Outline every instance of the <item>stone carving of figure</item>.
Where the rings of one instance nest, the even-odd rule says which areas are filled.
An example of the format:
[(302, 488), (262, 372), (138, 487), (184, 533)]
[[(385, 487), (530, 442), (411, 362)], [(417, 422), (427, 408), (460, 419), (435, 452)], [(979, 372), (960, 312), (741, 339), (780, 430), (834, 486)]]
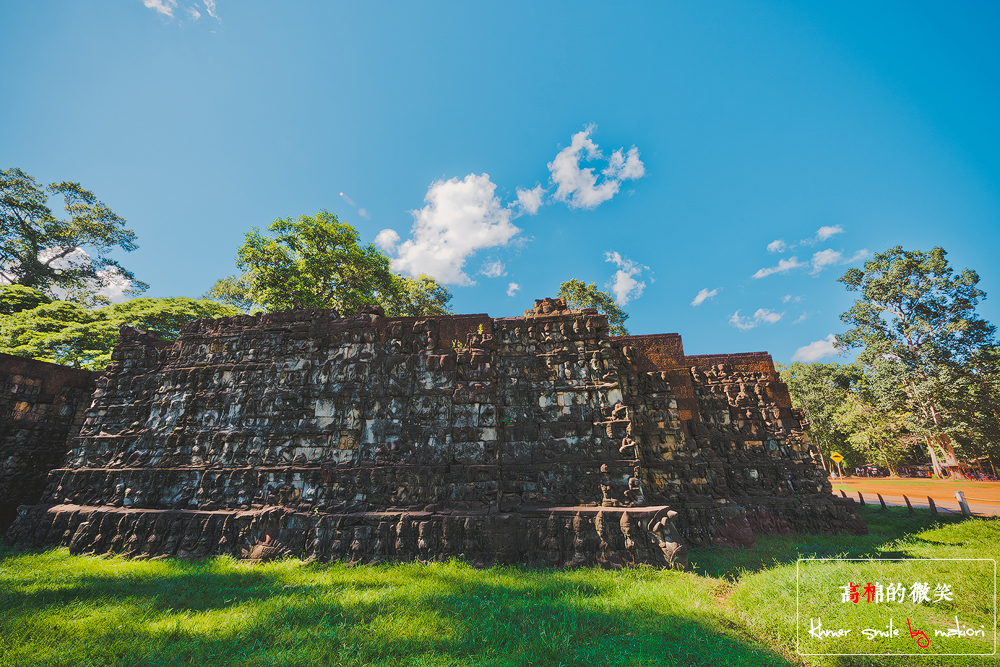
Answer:
[(109, 500), (108, 505), (121, 506), (124, 498), (126, 487), (124, 480), (119, 480), (116, 485), (113, 497)]
[(649, 529), (669, 566), (675, 569), (686, 570), (688, 566), (688, 547), (682, 543), (673, 525), (677, 512), (670, 509), (665, 515), (658, 518), (654, 517), (650, 524)]
[(629, 437), (625, 437), (622, 442), (618, 452), (626, 456), (630, 456), (635, 459), (638, 459), (638, 448), (636, 442)]
[(628, 481), (628, 488), (626, 494), (630, 501), (632, 506), (641, 506), (645, 504), (645, 500), (641, 484), (641, 468), (637, 466), (633, 469), (633, 474)]
[(618, 501), (613, 497), (611, 480), (608, 471), (608, 466), (602, 463), (601, 472), (602, 473), (600, 485), (602, 493), (602, 506), (607, 507), (614, 507), (619, 505)]
[(434, 524), (430, 521), (424, 521), (419, 523), (418, 530), (418, 540), (417, 544), (418, 554), (418, 559), (422, 562), (428, 561), (432, 554), (431, 553), (436, 547), (433, 528)]
[(623, 512), (621, 517), (619, 523), (624, 539), (624, 545), (626, 550), (633, 550), (636, 545), (634, 538), (635, 536), (634, 523), (628, 512)]

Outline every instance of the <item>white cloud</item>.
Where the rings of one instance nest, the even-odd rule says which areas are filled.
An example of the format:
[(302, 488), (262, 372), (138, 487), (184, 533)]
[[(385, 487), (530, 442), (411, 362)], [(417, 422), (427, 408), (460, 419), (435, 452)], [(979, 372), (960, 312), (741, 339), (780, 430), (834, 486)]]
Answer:
[(779, 314), (767, 309), (758, 309), (754, 315), (754, 319), (758, 321), (773, 324), (780, 320), (784, 313)]
[(649, 270), (649, 267), (641, 265), (633, 261), (623, 257), (617, 252), (605, 252), (605, 261), (614, 263), (620, 268), (613, 276), (607, 285), (615, 297), (616, 303), (623, 306), (630, 300), (640, 298), (647, 283), (638, 280), (643, 270)]
[(221, 24), (221, 20), (217, 13), (216, 8), (216, 0), (204, 0), (205, 7), (208, 14), (215, 19)]
[[(410, 238), (398, 246), (393, 265), (394, 270), (415, 275), (426, 273), (447, 284), (470, 285), (474, 283), (463, 270), (467, 258), (480, 249), (507, 245), (521, 230), (511, 223), (512, 212), (501, 204), (495, 193), (496, 186), (485, 173), (481, 175), (469, 174), (462, 181), (456, 178), (432, 183), (425, 198), (427, 205), (412, 213), (414, 220)], [(393, 238), (384, 231), (375, 240), (385, 242)]]
[(186, 10), (193, 20), (197, 21), (201, 17), (201, 13), (196, 9), (192, 7), (186, 8)]
[(505, 265), (499, 260), (489, 260), (484, 263), (480, 271), (481, 274), (491, 278), (500, 277), (506, 275)]
[(867, 258), (870, 254), (867, 249), (862, 249), (857, 251), (854, 255), (844, 261), (844, 264), (848, 264), (856, 262)]
[(521, 286), (515, 282), (510, 282), (507, 291), (507, 296), (511, 297), (515, 296), (516, 292), (520, 290)]
[(801, 296), (797, 296), (793, 297), (793, 296), (789, 294), (782, 297), (782, 302), (787, 303), (792, 302), (797, 303), (801, 302), (802, 298)]
[(123, 293), (132, 287), (132, 282), (121, 275), (117, 268), (113, 267), (112, 268), (99, 270), (96, 272), (99, 277), (105, 284), (102, 288), (96, 291), (96, 293), (106, 297), (114, 303), (125, 301), (128, 297)]
[(706, 300), (712, 298), (720, 292), (722, 288), (717, 288), (710, 291), (706, 287), (705, 289), (700, 290), (690, 305), (693, 306), (698, 306)]
[(601, 172), (604, 177), (599, 184), (593, 167), (580, 168), (581, 159), (593, 160), (604, 159), (598, 147), (589, 137), (595, 126), (591, 125), (584, 130), (573, 135), (570, 146), (560, 151), (551, 163), (547, 165), (551, 173), (551, 180), (558, 186), (553, 198), (565, 203), (571, 208), (582, 208), (593, 209), (605, 201), (610, 200), (619, 190), (622, 181), (641, 178), (645, 173), (645, 168), (639, 157), (639, 150), (633, 146), (625, 155), (622, 148), (614, 151), (608, 161), (607, 167)]
[(836, 226), (823, 226), (818, 229), (814, 237), (800, 241), (799, 245), (812, 246), (820, 242), (825, 241), (837, 234), (843, 233), (844, 229), (838, 225)]
[(769, 252), (784, 252), (788, 247), (786, 243), (782, 240), (778, 239), (766, 245)]
[(842, 253), (831, 249), (827, 249), (815, 253), (811, 260), (811, 264), (812, 268), (810, 272), (814, 276), (826, 268), (839, 264), (842, 259)]
[(838, 226), (822, 226), (817, 231), (816, 237), (818, 241), (824, 241), (837, 234), (845, 232), (841, 226), (837, 225)]
[[(96, 270), (97, 281), (90, 280), (88, 290), (94, 293), (108, 298), (113, 302), (120, 302), (126, 299), (124, 292), (131, 288), (133, 282), (121, 275), (120, 271), (116, 266)], [(92, 268), (90, 256), (83, 248), (76, 248), (65, 255), (51, 262), (50, 266), (55, 270), (82, 269)], [(61, 252), (64, 248), (56, 247), (51, 247), (45, 249), (38, 254), (38, 259), (44, 263)], [(52, 290), (56, 297), (62, 299), (66, 297), (68, 291), (56, 288)]]
[(395, 249), (400, 239), (399, 235), (394, 229), (384, 229), (375, 237), (375, 244), (385, 252), (391, 254), (395, 254)]
[(804, 264), (798, 261), (797, 257), (794, 256), (790, 258), (778, 260), (780, 261), (776, 267), (762, 268), (753, 274), (753, 278), (758, 279), (777, 273), (785, 273), (792, 269), (804, 266)]
[(173, 16), (173, 11), (177, 6), (177, 0), (143, 0), (143, 3), (146, 8), (152, 9), (159, 13), (172, 18)]
[(797, 324), (802, 322), (806, 320), (808, 316), (807, 313), (803, 312), (793, 323), (793, 324)]
[(535, 215), (538, 211), (542, 204), (542, 196), (545, 191), (540, 184), (530, 190), (518, 187), (516, 190), (518, 201), (522, 211), (526, 212), (531, 215)]
[(759, 325), (764, 323), (773, 324), (777, 322), (783, 317), (784, 313), (776, 313), (768, 309), (761, 308), (756, 311), (752, 317), (741, 317), (738, 309), (729, 319), (730, 324), (742, 330), (746, 330), (754, 328)]
[(758, 323), (753, 321), (751, 318), (744, 318), (739, 315), (739, 309), (734, 314), (730, 316), (729, 320), (732, 325), (744, 330), (756, 327)]
[(799, 361), (808, 363), (815, 362), (823, 358), (836, 355), (839, 352), (835, 345), (835, 336), (831, 334), (824, 339), (813, 342), (805, 346), (798, 348), (792, 357), (792, 361)]

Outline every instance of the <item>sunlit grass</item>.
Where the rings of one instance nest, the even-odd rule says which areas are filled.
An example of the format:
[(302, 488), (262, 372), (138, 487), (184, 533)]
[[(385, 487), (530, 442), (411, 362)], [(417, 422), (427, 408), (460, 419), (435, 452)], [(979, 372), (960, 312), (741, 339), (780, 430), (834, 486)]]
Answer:
[(254, 565), (222, 557), (191, 561), (137, 561), (71, 556), (62, 548), (30, 553), (0, 546), (0, 665), (369, 665), (801, 665), (789, 636), (788, 604), (794, 605), (794, 570), (797, 557), (840, 555), (898, 557), (992, 556), (1000, 551), (1000, 529), (996, 520), (944, 518), (929, 514), (865, 509), (872, 534), (862, 537), (794, 535), (759, 538), (754, 550), (692, 549), (693, 573), (645, 569), (556, 571), (506, 567), (479, 570), (459, 561), (430, 565), (406, 564), (351, 568), (341, 565), (306, 565), (294, 560)]

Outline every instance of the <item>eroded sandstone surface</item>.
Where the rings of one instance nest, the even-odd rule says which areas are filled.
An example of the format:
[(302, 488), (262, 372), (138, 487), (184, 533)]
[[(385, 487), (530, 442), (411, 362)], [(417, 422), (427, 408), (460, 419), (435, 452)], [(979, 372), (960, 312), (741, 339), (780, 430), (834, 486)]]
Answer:
[(480, 564), (515, 562), (560, 566), (587, 564), (685, 566), (687, 545), (751, 546), (754, 534), (781, 532), (865, 532), (852, 501), (833, 497), (825, 471), (815, 461), (802, 412), (794, 409), (767, 353), (686, 357), (678, 334), (610, 338), (606, 318), (591, 310), (569, 310), (561, 300), (543, 299), (520, 318), (491, 318), (486, 314), (417, 318), (385, 318), (378, 309), (346, 318), (329, 309), (195, 321), (172, 344), (135, 330), (125, 330), (62, 466), (51, 471), (40, 503), (22, 509), (7, 538), (23, 545), (67, 544), (73, 552), (192, 557), (223, 553), (258, 560), (290, 555), (324, 561), (434, 560), (461, 557)]

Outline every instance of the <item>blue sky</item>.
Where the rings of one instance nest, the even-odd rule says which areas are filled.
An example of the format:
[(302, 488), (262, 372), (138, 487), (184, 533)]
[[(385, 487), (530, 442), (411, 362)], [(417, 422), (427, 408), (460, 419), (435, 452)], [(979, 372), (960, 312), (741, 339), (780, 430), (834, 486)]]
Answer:
[(854, 299), (836, 280), (848, 268), (897, 244), (914, 251), (944, 246), (954, 267), (978, 270), (988, 298), (978, 312), (1000, 324), (1000, 6), (995, 3), (663, 2), (484, 3), (474, 2), (377, 3), (156, 0), (85, 2), (38, 1), (0, 4), (0, 55), (5, 103), (0, 106), (0, 166), (21, 168), (43, 181), (77, 180), (120, 214), (138, 234), (140, 249), (117, 257), (151, 286), (148, 296), (201, 296), (217, 279), (235, 272), (235, 252), (245, 232), (283, 217), (329, 210), (387, 249), (400, 271), (431, 273), (450, 284), (455, 311), (515, 316), (571, 278), (597, 282), (623, 300), (632, 334), (679, 332), (689, 354), (768, 350), (777, 359), (835, 360), (824, 341), (845, 329), (838, 317)]

